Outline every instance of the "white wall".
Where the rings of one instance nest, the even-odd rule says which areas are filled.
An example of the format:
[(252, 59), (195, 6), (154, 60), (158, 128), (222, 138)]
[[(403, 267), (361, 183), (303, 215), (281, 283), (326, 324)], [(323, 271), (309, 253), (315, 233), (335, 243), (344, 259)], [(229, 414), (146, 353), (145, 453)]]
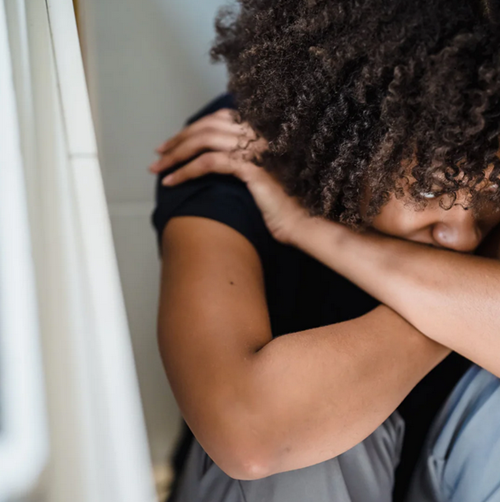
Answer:
[(89, 88), (107, 197), (133, 344), (152, 456), (155, 463), (164, 460), (175, 439), (179, 423), (179, 415), (159, 358), (156, 340), (156, 321), (159, 275), (159, 266), (155, 237), (150, 221), (154, 195), (154, 179), (145, 169), (155, 158), (153, 150), (160, 143), (179, 129), (187, 117), (225, 89), (225, 69), (222, 65), (210, 66), (208, 52), (213, 35), (213, 20), (221, 0), (79, 0), (80, 21)]

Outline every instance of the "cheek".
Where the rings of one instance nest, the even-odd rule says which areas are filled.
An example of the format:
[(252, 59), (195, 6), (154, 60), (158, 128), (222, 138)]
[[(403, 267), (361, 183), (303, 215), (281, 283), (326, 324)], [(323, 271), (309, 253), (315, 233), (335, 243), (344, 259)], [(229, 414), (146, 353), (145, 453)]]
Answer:
[(412, 238), (422, 225), (421, 220), (423, 213), (411, 209), (405, 206), (403, 202), (398, 200), (393, 197), (381, 210), (379, 214), (373, 219), (372, 227), (378, 231), (390, 235), (407, 239)]

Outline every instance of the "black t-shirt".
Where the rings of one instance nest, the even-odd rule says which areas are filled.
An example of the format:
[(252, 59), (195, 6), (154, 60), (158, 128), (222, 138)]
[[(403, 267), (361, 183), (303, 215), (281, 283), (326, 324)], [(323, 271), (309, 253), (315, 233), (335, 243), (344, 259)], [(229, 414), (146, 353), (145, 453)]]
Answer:
[[(249, 240), (257, 250), (263, 267), (267, 301), (270, 317), (273, 337), (345, 321), (361, 316), (374, 308), (379, 302), (346, 279), (296, 248), (281, 244), (272, 238), (265, 225), (260, 212), (244, 183), (230, 175), (210, 174), (173, 187), (163, 187), (160, 182), (165, 175), (180, 166), (175, 166), (158, 177), (156, 196), (157, 204), (152, 219), (158, 234), (158, 240), (160, 247), (162, 232), (168, 220), (175, 216), (200, 216), (219, 221), (235, 229)], [(446, 397), (470, 363), (454, 352), (440, 364), (417, 385), (400, 406), (399, 410), (405, 421), (406, 429), (401, 462), (396, 473), (395, 501), (400, 500), (404, 492), (430, 423)], [(188, 121), (190, 123), (221, 108), (236, 108), (232, 96), (225, 94), (215, 100)], [(182, 463), (182, 459), (177, 458), (177, 463)]]

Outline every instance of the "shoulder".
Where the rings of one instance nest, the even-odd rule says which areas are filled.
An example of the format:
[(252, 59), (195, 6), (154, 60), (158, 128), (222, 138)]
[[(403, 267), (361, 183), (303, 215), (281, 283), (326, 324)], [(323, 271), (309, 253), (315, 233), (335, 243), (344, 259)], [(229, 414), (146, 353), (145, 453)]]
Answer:
[(157, 187), (156, 206), (152, 216), (152, 220), (158, 234), (159, 241), (161, 241), (161, 235), (168, 221), (175, 216), (200, 216), (222, 222), (240, 232), (252, 242), (260, 252), (261, 242), (267, 238), (268, 232), (261, 215), (250, 193), (243, 182), (232, 176), (217, 174), (210, 174), (203, 177), (191, 180), (173, 187), (165, 187), (158, 182)]
[(233, 95), (229, 93), (224, 93), (211, 101), (200, 110), (191, 116), (186, 122), (187, 126), (188, 125), (205, 116), (214, 113), (219, 110), (225, 108), (236, 109), (236, 104), (235, 99)]
[[(198, 216), (216, 220), (233, 228), (249, 240), (262, 258), (265, 254), (271, 237), (262, 218), (261, 214), (245, 184), (240, 180), (232, 176), (213, 173), (172, 187), (164, 187), (160, 181), (172, 170), (168, 170), (157, 177), (156, 190), (156, 204), (152, 217), (153, 224), (157, 232), (158, 244), (161, 248), (163, 232), (169, 220), (176, 216)], [(230, 94), (223, 94), (209, 103), (197, 113), (190, 117), (186, 123), (192, 123), (204, 116), (213, 113), (222, 108), (235, 108), (234, 97)], [(174, 170), (180, 166), (173, 166)]]

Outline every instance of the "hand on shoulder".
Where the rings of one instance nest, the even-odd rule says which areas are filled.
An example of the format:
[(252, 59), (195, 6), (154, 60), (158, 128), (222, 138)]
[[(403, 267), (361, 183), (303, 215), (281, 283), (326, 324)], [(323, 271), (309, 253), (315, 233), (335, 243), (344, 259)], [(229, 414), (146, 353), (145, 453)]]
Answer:
[(297, 199), (286, 194), (284, 189), (274, 176), (255, 163), (260, 153), (267, 149), (267, 140), (258, 136), (248, 124), (238, 120), (237, 112), (229, 109), (221, 109), (214, 113), (206, 116), (189, 125), (157, 148), (156, 152), (160, 155), (160, 159), (149, 167), (150, 171), (155, 174), (174, 168), (173, 172), (163, 178), (162, 185), (173, 186), (210, 173), (228, 174), (237, 177), (246, 184), (262, 214), (267, 227), (275, 239), (286, 244), (291, 244), (293, 235), (310, 218), (308, 212), (301, 205)]

